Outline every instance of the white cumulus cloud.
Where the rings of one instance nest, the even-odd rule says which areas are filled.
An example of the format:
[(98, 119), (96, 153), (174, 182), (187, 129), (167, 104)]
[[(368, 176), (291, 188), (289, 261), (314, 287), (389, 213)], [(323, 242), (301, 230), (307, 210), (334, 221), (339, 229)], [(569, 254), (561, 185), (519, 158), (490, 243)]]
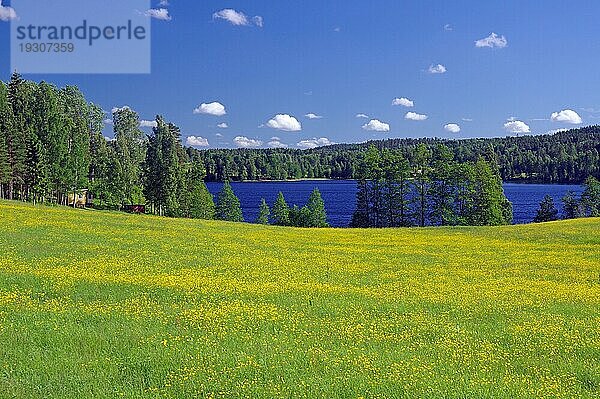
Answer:
[(253, 16), (253, 21), (256, 26), (262, 28), (264, 24), (264, 21), (262, 16), (255, 16), (254, 18)]
[(219, 11), (218, 11), (213, 14), (213, 19), (221, 19), (227, 21), (233, 25), (238, 26), (250, 26), (252, 23), (258, 27), (263, 27), (264, 23), (262, 16), (256, 16), (251, 19), (246, 15), (242, 12), (231, 9), (224, 9)]
[(461, 127), (458, 124), (454, 123), (448, 123), (450, 124), (446, 124), (444, 127), (445, 130), (451, 133), (458, 133), (461, 131)]
[(511, 120), (513, 121), (509, 121), (504, 124), (504, 128), (510, 133), (530, 133), (530, 127), (525, 123), (521, 121), (517, 120)]
[(428, 116), (424, 114), (420, 114), (413, 112), (407, 112), (405, 116), (406, 121), (407, 120), (418, 121), (423, 121), (429, 118), (428, 117)]
[(563, 122), (573, 124), (582, 124), (582, 119), (578, 113), (570, 109), (566, 109), (559, 112), (555, 112), (551, 114), (551, 120), (557, 122)]
[(199, 136), (190, 136), (186, 138), (186, 143), (188, 146), (197, 147), (205, 147), (209, 146), (209, 143), (207, 139)]
[(278, 114), (266, 123), (266, 127), (267, 126), (271, 128), (280, 130), (293, 132), (302, 130), (302, 127), (299, 121), (294, 117), (287, 114)]
[(223, 122), (224, 123), (219, 123), (217, 126), (218, 128), (225, 129), (229, 127), (227, 123)]
[(217, 116), (222, 116), (227, 113), (224, 105), (218, 102), (214, 102), (210, 103), (203, 103), (192, 112), (195, 114), (205, 114)]
[(247, 137), (243, 136), (238, 136), (233, 139), (234, 146), (235, 145), (239, 148), (256, 148), (261, 146), (262, 145), (262, 141), (254, 139), (251, 139)]
[(368, 119), (369, 117), (368, 115), (361, 113), (357, 114), (356, 113), (356, 118), (361, 118)]
[(157, 122), (154, 120), (140, 120), (140, 127), (150, 127), (152, 128), (157, 127)]
[(118, 107), (113, 107), (111, 111), (112, 115), (113, 114), (117, 112), (127, 110), (131, 110), (131, 108), (129, 106), (125, 105), (126, 106)]
[(446, 73), (447, 70), (445, 66), (441, 64), (437, 64), (437, 65), (432, 64), (428, 69), (428, 72), (431, 74), (441, 74)]
[(2, 5), (2, 1), (0, 0), (0, 20), (5, 21), (9, 21), (18, 19), (18, 17), (15, 10), (11, 7)]
[(160, 20), (166, 21), (170, 21), (172, 18), (169, 14), (168, 10), (164, 8), (160, 8), (156, 9), (151, 9), (147, 10), (144, 14), (149, 17)]
[(287, 148), (288, 146), (287, 144), (283, 143), (279, 137), (272, 137), (268, 143), (267, 144), (268, 147), (271, 148)]
[(396, 98), (392, 101), (392, 105), (397, 106), (412, 107), (414, 106), (414, 102), (413, 101), (403, 97), (401, 98)]
[(308, 149), (315, 148), (321, 146), (323, 146), (335, 144), (327, 138), (311, 138), (313, 139), (302, 140), (296, 144), (298, 147), (304, 149)]
[(380, 121), (376, 119), (372, 119), (366, 124), (362, 126), (362, 129), (370, 131), (383, 132), (389, 132), (390, 130), (390, 125), (386, 123)]
[(320, 119), (324, 117), (321, 116), (313, 113), (309, 113), (305, 115), (306, 118), (311, 119)]
[(487, 47), (494, 48), (503, 48), (507, 47), (508, 43), (506, 38), (502, 34), (502, 36), (497, 35), (497, 34), (492, 32), (488, 37), (475, 41), (475, 46), (479, 48)]

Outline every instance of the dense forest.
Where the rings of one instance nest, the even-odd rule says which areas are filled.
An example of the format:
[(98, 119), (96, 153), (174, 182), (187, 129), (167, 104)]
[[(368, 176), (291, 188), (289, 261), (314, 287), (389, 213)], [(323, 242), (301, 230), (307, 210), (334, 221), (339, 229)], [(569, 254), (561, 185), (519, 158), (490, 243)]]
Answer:
[(341, 144), (307, 150), (283, 149), (245, 149), (229, 150), (225, 149), (193, 150), (194, 155), (204, 162), (208, 181), (235, 180), (281, 180), (307, 178), (358, 179), (358, 165), (362, 154), (372, 145), (379, 149), (396, 149), (410, 162), (414, 162), (419, 145), (423, 144), (432, 152), (440, 143), (449, 148), (453, 154), (455, 160), (462, 162), (476, 162), (480, 155), (493, 153), (503, 180), (533, 183), (581, 183), (589, 176), (600, 177), (600, 126), (592, 126), (544, 135), (498, 138), (453, 140), (437, 139), (393, 139), (355, 144)]
[[(379, 141), (361, 144), (336, 145), (304, 151), (287, 149), (257, 150), (198, 150), (182, 147), (180, 128), (159, 116), (150, 135), (141, 131), (139, 115), (128, 107), (114, 110), (112, 116), (114, 139), (108, 139), (103, 135), (105, 112), (98, 106), (88, 102), (76, 86), (60, 88), (48, 83), (27, 81), (15, 72), (7, 84), (0, 82), (0, 198), (52, 204), (77, 205), (77, 198), (84, 193), (89, 204), (97, 208), (122, 210), (132, 206), (143, 206), (147, 212), (165, 216), (243, 221), (240, 203), (228, 183), (215, 198), (207, 190), (205, 180), (234, 180), (312, 178), (352, 178), (357, 180), (358, 190), (356, 213), (351, 224), (356, 227), (383, 227), (445, 225), (495, 225), (511, 223), (513, 210), (502, 189), (502, 179), (553, 182), (582, 182), (590, 176), (598, 176), (600, 139), (600, 127), (583, 128), (550, 135), (513, 138), (460, 140), (412, 139)], [(316, 189), (304, 207), (288, 206), (282, 194), (271, 207), (262, 200), (258, 222), (303, 227), (323, 227), (327, 226), (325, 209), (320, 193)], [(570, 198), (573, 217), (597, 215), (598, 185), (588, 185), (590, 193), (580, 199)], [(539, 220), (553, 216), (551, 204), (545, 203)]]

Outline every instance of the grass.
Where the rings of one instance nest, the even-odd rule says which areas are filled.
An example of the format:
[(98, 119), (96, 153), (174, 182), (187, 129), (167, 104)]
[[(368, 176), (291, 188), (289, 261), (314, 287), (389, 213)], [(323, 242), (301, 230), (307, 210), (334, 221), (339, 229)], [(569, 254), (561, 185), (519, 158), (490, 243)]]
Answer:
[(600, 219), (592, 219), (499, 228), (457, 228), (380, 230), (310, 230), (160, 218), (0, 202), (0, 397), (15, 398), (192, 398), (282, 397), (309, 398), (600, 398)]

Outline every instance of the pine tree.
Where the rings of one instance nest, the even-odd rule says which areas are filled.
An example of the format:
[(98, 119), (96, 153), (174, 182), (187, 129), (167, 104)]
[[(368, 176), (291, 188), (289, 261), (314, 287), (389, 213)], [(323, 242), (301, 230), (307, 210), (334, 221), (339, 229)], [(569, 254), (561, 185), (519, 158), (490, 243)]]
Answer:
[(180, 141), (180, 131), (178, 127), (170, 123), (165, 122), (162, 117), (157, 116), (156, 121), (157, 125), (153, 130), (153, 134), (149, 137), (147, 150), (145, 154), (144, 194), (150, 203), (154, 213), (171, 217), (184, 216), (189, 205), (186, 205), (186, 196), (189, 196), (189, 188), (186, 188), (186, 159)]
[(327, 216), (324, 202), (318, 189), (319, 188), (315, 188), (311, 194), (307, 203), (306, 207), (308, 211), (308, 227), (315, 227), (320, 228), (329, 227), (327, 220)]
[(299, 227), (304, 228), (313, 227), (315, 226), (311, 226), (311, 212), (306, 205), (301, 208), (295, 205), (289, 209), (289, 221), (288, 226)]
[(533, 221), (535, 223), (539, 223), (553, 221), (558, 220), (558, 211), (554, 203), (554, 199), (547, 194), (541, 202), (536, 216)]
[(268, 225), (269, 223), (270, 210), (269, 207), (264, 198), (262, 198), (261, 201), (259, 208), (259, 214), (257, 218), (255, 223), (257, 224)]
[(215, 206), (213, 196), (208, 190), (204, 181), (205, 172), (202, 166), (198, 163), (193, 163), (191, 169), (188, 173), (187, 188), (190, 192), (189, 217), (197, 219), (202, 219), (211, 220), (215, 218)]
[(583, 214), (583, 212), (581, 204), (577, 197), (576, 193), (572, 191), (568, 191), (562, 199), (563, 209), (563, 213), (562, 217), (565, 219), (573, 219), (581, 217)]
[(217, 197), (216, 214), (216, 219), (221, 220), (235, 222), (243, 222), (244, 220), (239, 200), (233, 191), (229, 182), (225, 181), (222, 188)]
[(161, 170), (165, 177), (163, 189), (165, 210), (165, 215), (171, 217), (177, 217), (182, 216), (182, 211), (180, 201), (183, 189), (182, 174), (182, 162), (180, 150), (180, 133), (179, 128), (170, 123), (167, 126), (167, 134), (162, 146), (163, 162)]
[(272, 208), (272, 216), (275, 224), (281, 226), (286, 226), (290, 225), (290, 209), (288, 205), (285, 200), (283, 193), (279, 192), (278, 196)]
[(27, 141), (30, 127), (28, 120), (30, 117), (31, 85), (23, 79), (16, 71), (11, 77), (8, 87), (8, 100), (10, 105), (9, 128), (6, 142), (8, 151), (8, 156), (11, 169), (11, 177), (8, 186), (8, 199), (15, 199), (18, 191), (20, 199), (24, 199), (26, 195), (25, 188), (26, 182), (25, 177), (25, 162), (27, 154)]
[(0, 198), (6, 198), (6, 190), (11, 178), (11, 169), (9, 159), (8, 147), (7, 143), (10, 126), (10, 106), (8, 102), (8, 95), (6, 87), (2, 81), (0, 81)]

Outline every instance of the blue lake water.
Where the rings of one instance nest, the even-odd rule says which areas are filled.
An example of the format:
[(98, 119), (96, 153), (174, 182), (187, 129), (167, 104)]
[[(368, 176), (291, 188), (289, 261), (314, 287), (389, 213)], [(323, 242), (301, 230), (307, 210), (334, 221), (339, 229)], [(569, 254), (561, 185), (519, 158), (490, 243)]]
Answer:
[[(309, 181), (276, 182), (232, 182), (232, 188), (240, 200), (244, 217), (247, 222), (253, 222), (257, 217), (261, 198), (265, 198), (268, 204), (272, 205), (280, 191), (284, 193), (287, 203), (291, 206), (295, 204), (303, 206), (314, 188), (318, 187), (325, 203), (330, 225), (334, 227), (348, 227), (355, 209), (356, 181), (350, 181), (308, 180)], [(551, 195), (554, 199), (557, 206), (561, 211), (561, 198), (570, 190), (580, 194), (583, 190), (582, 186), (574, 185), (513, 184), (509, 183), (504, 185), (505, 194), (513, 204), (514, 222), (518, 224), (531, 222), (535, 216), (540, 202), (546, 194)], [(223, 183), (208, 182), (207, 185), (210, 192), (216, 196)]]

